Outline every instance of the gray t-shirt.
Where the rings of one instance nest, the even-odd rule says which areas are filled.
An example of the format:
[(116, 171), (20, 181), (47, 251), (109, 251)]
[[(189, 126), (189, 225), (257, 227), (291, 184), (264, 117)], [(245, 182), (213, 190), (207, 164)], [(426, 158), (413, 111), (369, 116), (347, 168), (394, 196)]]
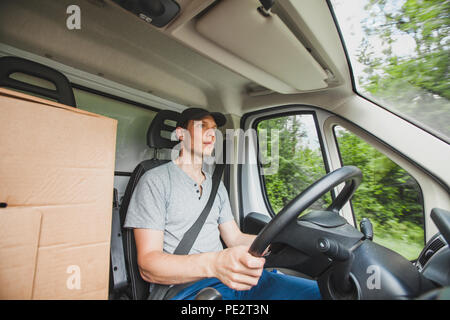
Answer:
[[(193, 224), (201, 213), (207, 202), (211, 193), (212, 181), (211, 175), (203, 170), (206, 178), (202, 184), (202, 192), (200, 196), (200, 186), (172, 161), (171, 161), (146, 172), (140, 179), (131, 198), (124, 227), (129, 228), (140, 228), (164, 231), (164, 243), (163, 250), (167, 253), (173, 253), (184, 234)], [(216, 197), (210, 212), (189, 254), (218, 251), (223, 250), (218, 225), (234, 219), (232, 213), (227, 192), (222, 181), (220, 183)]]

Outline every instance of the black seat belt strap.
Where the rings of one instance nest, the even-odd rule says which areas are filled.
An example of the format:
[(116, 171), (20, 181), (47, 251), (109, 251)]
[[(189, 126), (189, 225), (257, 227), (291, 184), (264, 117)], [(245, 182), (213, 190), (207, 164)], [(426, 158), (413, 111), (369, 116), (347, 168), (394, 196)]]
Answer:
[(184, 235), (182, 239), (177, 247), (173, 253), (177, 255), (182, 255), (189, 254), (190, 251), (208, 216), (214, 202), (217, 193), (224, 167), (224, 164), (217, 164), (213, 174), (212, 181), (212, 188), (210, 196), (206, 205), (202, 212), (195, 222), (191, 227)]
[(124, 249), (123, 247), (122, 234), (120, 222), (119, 207), (118, 193), (116, 188), (114, 188), (113, 202), (111, 240), (111, 246), (110, 250), (111, 260), (111, 268), (113, 284), (113, 290), (116, 292), (121, 289), (126, 287), (128, 285), (128, 281), (126, 269)]

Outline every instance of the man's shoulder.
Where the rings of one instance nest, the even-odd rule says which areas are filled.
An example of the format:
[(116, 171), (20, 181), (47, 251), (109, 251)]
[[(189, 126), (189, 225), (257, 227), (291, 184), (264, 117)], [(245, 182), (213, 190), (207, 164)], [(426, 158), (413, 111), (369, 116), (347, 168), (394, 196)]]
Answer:
[(225, 201), (228, 200), (228, 191), (225, 186), (224, 182), (221, 180), (219, 184), (218, 191), (218, 195), (221, 201)]
[(164, 163), (156, 167), (152, 168), (148, 170), (142, 175), (141, 180), (146, 181), (155, 179), (158, 180), (167, 181), (169, 178), (169, 170), (171, 165), (170, 161), (166, 163)]

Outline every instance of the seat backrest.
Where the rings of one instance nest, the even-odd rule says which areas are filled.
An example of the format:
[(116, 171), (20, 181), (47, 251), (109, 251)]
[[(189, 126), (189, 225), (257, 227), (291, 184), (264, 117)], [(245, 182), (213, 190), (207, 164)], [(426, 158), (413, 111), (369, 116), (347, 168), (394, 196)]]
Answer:
[[(131, 176), (124, 194), (120, 209), (120, 216), (124, 245), (124, 249), (125, 259), (127, 267), (127, 271), (130, 283), (127, 289), (128, 297), (134, 300), (139, 300), (146, 299), (149, 294), (149, 283), (141, 278), (137, 262), (137, 253), (134, 235), (134, 231), (123, 227), (131, 198), (137, 184), (144, 173), (151, 169), (168, 162), (169, 160), (161, 160), (154, 158), (142, 162), (136, 167)], [(165, 148), (171, 148), (179, 142), (162, 137), (161, 133), (166, 130), (169, 134), (175, 129), (175, 125), (168, 124), (168, 120), (176, 123), (180, 114), (176, 112), (167, 110), (160, 110), (152, 122), (147, 133), (147, 143), (150, 148), (158, 149)]]
[[(0, 87), (4, 87), (23, 91), (36, 94), (48, 98), (50, 98), (68, 106), (76, 107), (76, 104), (72, 88), (70, 83), (66, 76), (60, 72), (47, 66), (28, 60), (18, 57), (8, 56), (0, 58)], [(55, 90), (45, 88), (15, 79), (10, 77), (15, 73), (20, 73), (32, 76), (49, 81), (55, 86)]]

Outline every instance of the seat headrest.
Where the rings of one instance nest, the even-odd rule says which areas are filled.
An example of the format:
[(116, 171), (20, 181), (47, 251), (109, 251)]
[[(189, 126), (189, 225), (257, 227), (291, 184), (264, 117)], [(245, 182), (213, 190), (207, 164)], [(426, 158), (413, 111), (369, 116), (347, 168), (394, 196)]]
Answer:
[[(71, 84), (65, 75), (58, 71), (47, 66), (28, 60), (19, 57), (11, 56), (0, 57), (0, 87), (5, 87), (32, 93), (56, 100), (61, 103), (69, 106), (76, 107), (76, 103)], [(55, 90), (49, 89), (25, 82), (14, 79), (9, 76), (15, 73), (21, 73), (43, 79), (53, 83), (56, 89)]]
[[(169, 110), (160, 110), (157, 114), (151, 123), (147, 132), (147, 144), (150, 148), (163, 149), (161, 148), (172, 149), (176, 144), (180, 143), (177, 141), (172, 141), (170, 137), (172, 132), (176, 129), (176, 124), (179, 119), (181, 114), (177, 112)], [(164, 135), (163, 137), (162, 132)]]

